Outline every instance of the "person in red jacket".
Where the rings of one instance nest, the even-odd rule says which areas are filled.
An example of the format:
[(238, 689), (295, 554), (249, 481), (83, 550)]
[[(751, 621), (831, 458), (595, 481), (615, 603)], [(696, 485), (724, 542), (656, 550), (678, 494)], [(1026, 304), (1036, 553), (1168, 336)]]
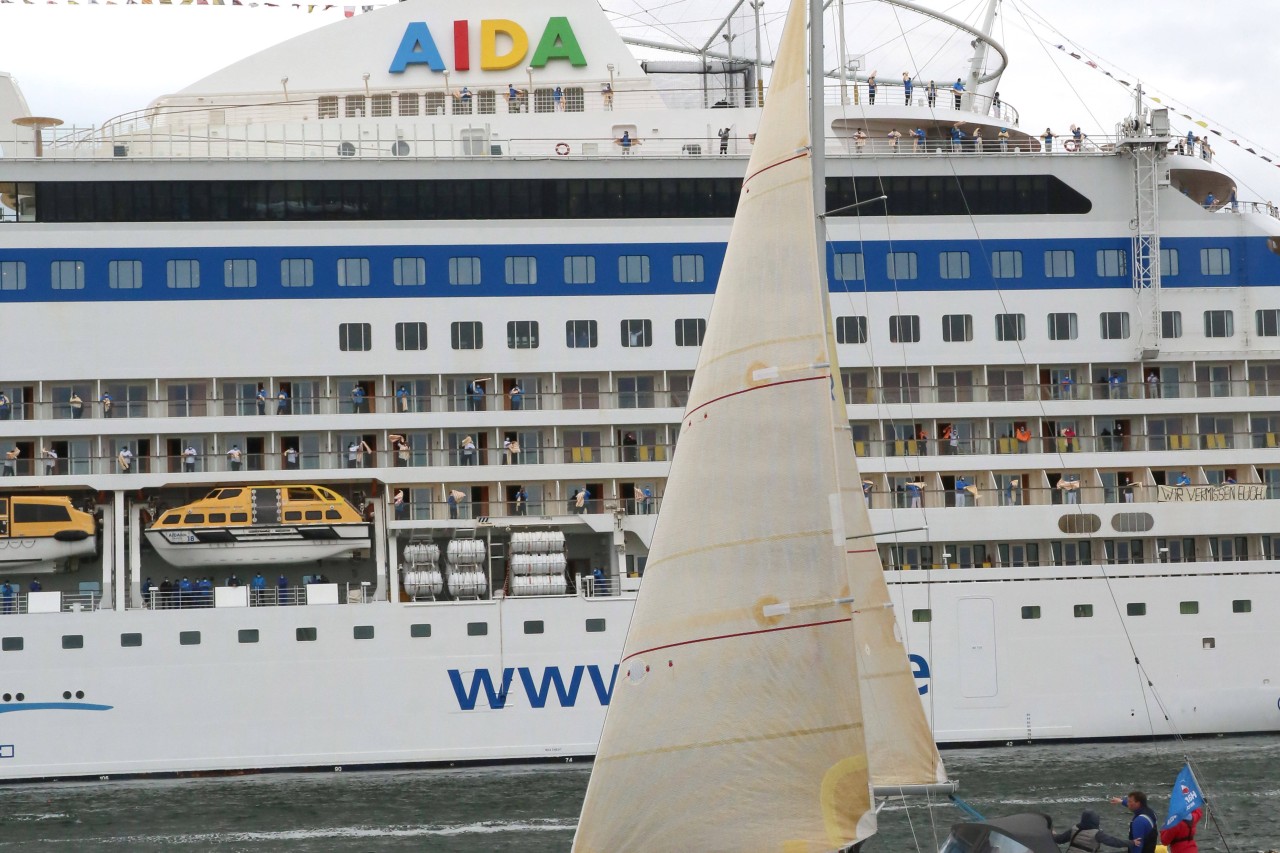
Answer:
[(1160, 835), (1160, 842), (1167, 846), (1170, 853), (1198, 853), (1198, 848), (1194, 839), (1197, 826), (1202, 816), (1202, 809), (1194, 809), (1189, 817), (1171, 827), (1161, 830)]

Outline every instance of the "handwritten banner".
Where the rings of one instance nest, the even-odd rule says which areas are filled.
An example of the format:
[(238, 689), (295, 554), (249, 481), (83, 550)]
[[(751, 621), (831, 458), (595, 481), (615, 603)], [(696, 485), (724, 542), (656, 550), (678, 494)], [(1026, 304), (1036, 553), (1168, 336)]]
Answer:
[(1266, 499), (1267, 487), (1262, 484), (1225, 484), (1219, 485), (1169, 486), (1157, 486), (1157, 498), (1159, 502), (1211, 502), (1234, 501), (1257, 501)]

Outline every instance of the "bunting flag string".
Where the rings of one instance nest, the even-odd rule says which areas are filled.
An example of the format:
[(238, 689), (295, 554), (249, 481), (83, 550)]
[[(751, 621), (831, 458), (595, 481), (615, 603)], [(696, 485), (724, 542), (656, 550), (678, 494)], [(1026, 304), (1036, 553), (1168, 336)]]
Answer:
[[(1206, 121), (1176, 109), (1173, 105), (1168, 105), (1179, 116), (1189, 121), (1196, 126), (1225, 140), (1232, 145), (1255, 157), (1280, 168), (1280, 163), (1276, 163), (1274, 159), (1258, 152), (1247, 139), (1243, 144), (1239, 139), (1229, 137)], [(1072, 51), (1064, 44), (1054, 45), (1060, 51), (1128, 88), (1134, 84), (1119, 77), (1092, 60), (1086, 59), (1080, 54)], [(1163, 99), (1143, 93), (1145, 98), (1156, 104), (1166, 106)]]
[(0, 0), (0, 5), (158, 5), (181, 6), (223, 6), (253, 8), (261, 7), (272, 8), (284, 8), (314, 13), (326, 13), (340, 8), (346, 18), (353, 17), (357, 12), (366, 13), (380, 7), (393, 4), (383, 2), (374, 4), (350, 5), (273, 2), (266, 0)]

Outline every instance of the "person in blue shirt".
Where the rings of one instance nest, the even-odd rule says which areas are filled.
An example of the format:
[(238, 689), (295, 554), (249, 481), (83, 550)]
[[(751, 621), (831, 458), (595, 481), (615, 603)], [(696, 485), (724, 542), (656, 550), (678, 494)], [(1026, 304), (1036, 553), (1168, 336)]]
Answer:
[(1212, 192), (1209, 192), (1206, 196), (1204, 202), (1204, 207), (1211, 210), (1214, 206), (1216, 202), (1216, 198)]
[(287, 392), (284, 388), (279, 388), (277, 396), (277, 404), (276, 415), (286, 415), (289, 411), (289, 396)]
[(903, 80), (904, 100), (904, 104), (909, 106), (912, 102), (913, 82), (912, 78), (908, 72), (903, 72), (902, 76)]
[(962, 95), (965, 91), (964, 85), (961, 79), (959, 77), (952, 86), (954, 104), (954, 108), (958, 110), (961, 108), (961, 101)]
[(1155, 813), (1149, 806), (1146, 794), (1140, 791), (1133, 791), (1123, 798), (1111, 797), (1110, 802), (1122, 805), (1133, 814), (1129, 829), (1130, 853), (1155, 853), (1158, 840), (1158, 831)]
[(1042, 140), (1044, 144), (1044, 152), (1048, 153), (1052, 152), (1054, 135), (1050, 128), (1047, 128), (1042, 136)]
[[(30, 592), (38, 592), (42, 591), (42, 585), (38, 578), (33, 577), (28, 588)], [(144, 587), (153, 585), (150, 578), (147, 578)]]
[(3, 613), (9, 614), (14, 612), (15, 589), (7, 579), (0, 588), (0, 599), (3, 603)]
[(919, 127), (909, 133), (913, 139), (913, 151), (918, 152), (924, 148), (926, 140), (926, 135), (923, 129)]
[(511, 410), (516, 411), (522, 410), (523, 392), (519, 382), (514, 382), (509, 393), (510, 403)]
[(873, 71), (867, 78), (868, 96), (869, 105), (875, 105), (876, 89), (876, 76), (877, 72)]
[(647, 486), (642, 489), (641, 508), (641, 514), (650, 514), (652, 510), (653, 498), (653, 493), (651, 488)]
[(482, 382), (478, 380), (474, 380), (468, 384), (466, 391), (467, 399), (468, 411), (484, 411), (485, 393)]
[(351, 398), (353, 409), (353, 413), (359, 414), (364, 412), (366, 396), (363, 387), (359, 385), (354, 385), (351, 394)]
[(409, 412), (409, 393), (406, 385), (400, 385), (396, 391), (397, 409), (400, 412)]
[(189, 607), (193, 588), (191, 582), (188, 577), (183, 577), (178, 583), (178, 607)]
[(958, 122), (950, 128), (950, 133), (952, 144), (952, 151), (960, 151), (962, 149), (966, 135), (960, 128), (962, 122)]
[(931, 108), (935, 107), (938, 92), (936, 82), (934, 81), (930, 81), (927, 91), (927, 102), (929, 107)]
[(905, 484), (905, 490), (907, 495), (909, 508), (921, 508), (923, 492), (925, 484), (923, 481), (910, 481)]
[(9, 420), (11, 417), (11, 403), (9, 397), (4, 392), (0, 391), (0, 420)]
[(259, 383), (257, 389), (256, 398), (257, 410), (259, 415), (265, 415), (266, 411), (267, 397), (267, 392), (263, 383)]
[(633, 141), (629, 134), (629, 131), (624, 130), (621, 137), (617, 142), (621, 146), (623, 155), (630, 155), (633, 144)]
[(1180, 472), (1177, 476), (1174, 485), (1179, 487), (1184, 486), (1191, 486), (1191, 481), (1188, 475), (1184, 472)]
[(560, 86), (556, 86), (553, 91), (553, 105), (556, 112), (562, 111), (563, 107), (563, 91)]
[(964, 475), (956, 477), (955, 484), (955, 490), (956, 494), (955, 503), (956, 507), (966, 507), (969, 496), (967, 490), (970, 484)]
[(289, 583), (287, 578), (283, 574), (278, 577), (277, 584), (277, 603), (281, 605), (285, 605), (289, 603), (288, 599)]

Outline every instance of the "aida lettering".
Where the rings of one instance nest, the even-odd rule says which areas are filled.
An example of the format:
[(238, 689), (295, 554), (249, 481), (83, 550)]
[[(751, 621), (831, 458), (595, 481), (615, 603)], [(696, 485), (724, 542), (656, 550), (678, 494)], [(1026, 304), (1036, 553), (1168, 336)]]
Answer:
[(1157, 498), (1159, 502), (1188, 502), (1255, 501), (1265, 500), (1267, 488), (1264, 484), (1221, 484), (1223, 485), (1157, 486)]
[[(480, 71), (508, 70), (525, 64), (530, 42), (528, 33), (519, 23), (506, 19), (486, 19), (480, 21), (478, 35)], [(527, 66), (533, 68), (543, 68), (550, 62), (558, 60), (566, 62), (573, 67), (586, 67), (587, 61), (568, 18), (560, 16), (549, 17)], [(433, 72), (450, 71), (426, 22), (411, 22), (407, 26), (389, 69), (392, 74), (404, 73), (409, 67), (425, 65)], [(452, 32), (453, 71), (471, 71), (471, 25), (467, 20), (453, 21)]]

